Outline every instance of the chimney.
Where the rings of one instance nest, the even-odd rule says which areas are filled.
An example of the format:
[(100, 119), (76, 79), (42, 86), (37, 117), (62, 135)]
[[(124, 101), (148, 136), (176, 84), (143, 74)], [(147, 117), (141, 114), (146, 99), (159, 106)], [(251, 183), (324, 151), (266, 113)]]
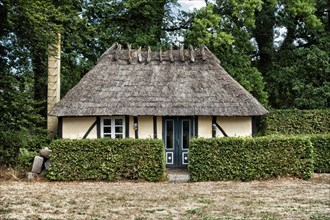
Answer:
[(58, 34), (57, 39), (57, 43), (49, 46), (48, 57), (48, 79), (47, 102), (47, 124), (48, 136), (51, 137), (55, 137), (57, 133), (57, 129), (58, 121), (57, 117), (51, 116), (49, 114), (53, 109), (56, 103), (59, 102), (60, 98), (60, 81), (61, 47), (61, 36), (62, 35)]

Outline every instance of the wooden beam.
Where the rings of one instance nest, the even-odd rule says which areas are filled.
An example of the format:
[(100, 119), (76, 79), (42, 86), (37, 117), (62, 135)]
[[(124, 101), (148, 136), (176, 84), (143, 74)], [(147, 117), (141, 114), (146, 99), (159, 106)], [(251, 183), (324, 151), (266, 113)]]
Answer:
[(97, 116), (97, 138), (101, 138), (101, 121), (100, 116)]
[(95, 120), (95, 121), (89, 128), (83, 137), (83, 139), (86, 139), (90, 133), (93, 128), (97, 125), (97, 120)]
[(153, 125), (154, 139), (157, 139), (157, 116), (153, 116)]
[(198, 116), (195, 116), (195, 121), (194, 119), (195, 127), (194, 126), (195, 129), (194, 134), (195, 132), (194, 136), (197, 137), (198, 137)]
[(214, 126), (217, 122), (216, 121), (217, 117), (216, 116), (212, 116), (212, 138), (216, 137), (216, 129), (215, 131)]
[(57, 134), (59, 138), (62, 138), (63, 136), (63, 117), (58, 117), (58, 121)]
[(129, 129), (130, 131), (129, 126), (129, 117), (127, 114), (125, 117), (125, 138), (129, 138)]
[[(138, 125), (138, 117), (136, 116), (133, 117), (134, 124), (133, 127), (136, 123)], [(138, 127), (137, 125), (137, 129), (134, 128), (135, 132), (135, 139), (138, 139)]]

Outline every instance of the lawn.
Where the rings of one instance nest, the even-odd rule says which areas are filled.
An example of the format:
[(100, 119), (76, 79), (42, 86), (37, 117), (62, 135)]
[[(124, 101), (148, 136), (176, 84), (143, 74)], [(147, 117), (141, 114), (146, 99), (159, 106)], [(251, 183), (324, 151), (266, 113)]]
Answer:
[(203, 219), (207, 220), (218, 219), (267, 219), (271, 220), (280, 219), (310, 219), (319, 220), (330, 219), (330, 174), (315, 174), (312, 180), (308, 181), (291, 178), (283, 178), (264, 181), (240, 182), (206, 182), (178, 184), (165, 182), (159, 183), (137, 182), (58, 182), (38, 181), (34, 182), (7, 180), (0, 180), (0, 219), (137, 219)]

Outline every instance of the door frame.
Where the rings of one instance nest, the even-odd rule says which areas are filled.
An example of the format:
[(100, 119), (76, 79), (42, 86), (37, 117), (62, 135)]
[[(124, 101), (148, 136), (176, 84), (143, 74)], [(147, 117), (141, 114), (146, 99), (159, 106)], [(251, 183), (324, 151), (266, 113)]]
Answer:
[[(163, 116), (162, 119), (162, 138), (164, 142), (165, 152), (165, 159), (166, 167), (171, 168), (186, 168), (188, 164), (189, 163), (184, 163), (184, 156), (185, 154), (188, 158), (188, 153), (189, 149), (185, 150), (184, 148), (183, 150), (183, 137), (182, 139), (183, 121), (185, 120), (189, 120), (190, 132), (190, 136), (189, 140), (195, 136), (195, 128), (196, 124), (194, 116)], [(174, 132), (173, 139), (174, 145), (173, 150), (167, 150), (166, 145), (166, 136), (165, 138), (167, 125), (166, 122), (168, 120), (173, 120), (173, 134)], [(168, 155), (171, 155), (172, 160), (172, 164), (168, 164)]]

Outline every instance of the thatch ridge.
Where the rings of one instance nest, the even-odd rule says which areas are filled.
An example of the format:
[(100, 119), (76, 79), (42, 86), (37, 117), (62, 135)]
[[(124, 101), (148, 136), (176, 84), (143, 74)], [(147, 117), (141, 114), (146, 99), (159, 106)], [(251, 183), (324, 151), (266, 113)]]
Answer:
[(67, 94), (55, 107), (51, 114), (57, 116), (94, 116), (117, 115), (170, 115), (174, 116), (195, 115), (241, 116), (256, 116), (266, 114), (267, 110), (248, 92), (221, 67), (219, 59), (206, 47), (185, 49), (161, 51), (142, 51), (141, 48), (135, 49), (121, 49), (120, 45), (116, 43), (109, 48), (100, 58), (97, 65), (84, 76), (77, 85), (70, 90)]

